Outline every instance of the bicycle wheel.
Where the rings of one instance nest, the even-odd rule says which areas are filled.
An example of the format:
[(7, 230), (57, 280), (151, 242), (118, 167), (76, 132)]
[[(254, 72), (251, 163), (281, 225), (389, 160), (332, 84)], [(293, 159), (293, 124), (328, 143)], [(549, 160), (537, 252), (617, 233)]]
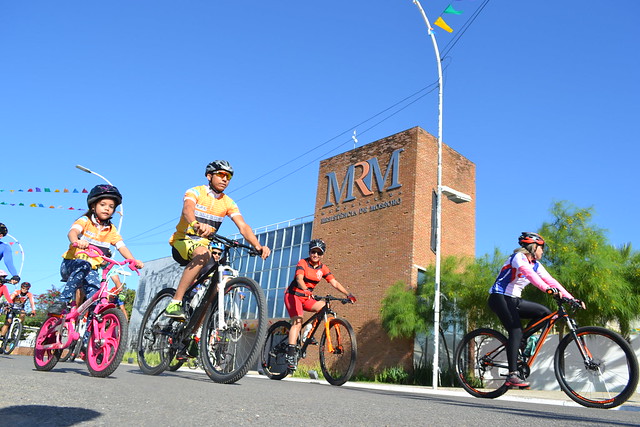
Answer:
[[(60, 358), (61, 350), (47, 349), (42, 347), (62, 342), (60, 337), (68, 335), (68, 329), (66, 323), (63, 319), (55, 317), (49, 317), (40, 328), (37, 334), (34, 350), (34, 364), (36, 369), (40, 371), (50, 371), (56, 365)], [(60, 335), (60, 329), (64, 332)]]
[(3, 344), (3, 349), (5, 354), (10, 354), (17, 346), (19, 342), (23, 328), (22, 323), (16, 318), (14, 318), (6, 335)]
[[(254, 280), (244, 277), (239, 277), (230, 280), (226, 286), (223, 302), (223, 307), (218, 307), (218, 297), (215, 298), (210, 309), (205, 317), (200, 344), (200, 352), (204, 370), (213, 381), (220, 383), (234, 383), (243, 377), (249, 369), (255, 368), (266, 333), (267, 326), (266, 301), (261, 288)], [(219, 312), (222, 308), (224, 324), (219, 323)]]
[(75, 360), (75, 356), (72, 358), (71, 356), (73, 355), (75, 347), (76, 347), (78, 340), (74, 341), (73, 341), (69, 348), (63, 349), (61, 352), (60, 359), (59, 357), (59, 362), (72, 362)]
[(127, 322), (122, 310), (115, 308), (110, 308), (99, 314), (100, 320), (91, 323), (92, 329), (87, 343), (86, 356), (86, 365), (91, 375), (97, 377), (106, 377), (112, 374), (117, 368), (121, 362), (123, 357), (127, 340), (128, 330)]
[(179, 322), (164, 316), (165, 309), (175, 294), (175, 289), (167, 288), (159, 292), (154, 298), (145, 312), (140, 327), (137, 344), (138, 358), (138, 364), (143, 373), (151, 375), (157, 375), (167, 369), (175, 354), (175, 349), (171, 348), (172, 339), (177, 329), (182, 327)]
[(583, 327), (577, 329), (576, 333), (588, 356), (588, 360), (584, 359), (573, 334), (568, 334), (562, 339), (555, 352), (554, 363), (556, 377), (562, 389), (572, 400), (586, 407), (601, 408), (613, 408), (625, 402), (635, 392), (638, 382), (638, 361), (631, 346), (618, 333), (599, 327)]
[(505, 345), (507, 341), (503, 334), (491, 329), (477, 329), (465, 335), (456, 350), (455, 357), (455, 367), (458, 380), (462, 387), (471, 395), (482, 398), (495, 398), (504, 394), (508, 389), (504, 382), (509, 372)]
[(320, 362), (321, 368), (325, 378), (330, 384), (338, 386), (342, 385), (350, 379), (355, 369), (357, 353), (357, 346), (356, 337), (352, 327), (346, 319), (334, 318), (329, 321), (329, 336), (325, 328), (322, 335), (319, 347)]
[(285, 359), (287, 352), (289, 331), (292, 325), (287, 321), (282, 320), (273, 324), (268, 330), (266, 339), (262, 350), (261, 363), (264, 372), (267, 377), (274, 380), (280, 380), (286, 377), (289, 373), (287, 361)]

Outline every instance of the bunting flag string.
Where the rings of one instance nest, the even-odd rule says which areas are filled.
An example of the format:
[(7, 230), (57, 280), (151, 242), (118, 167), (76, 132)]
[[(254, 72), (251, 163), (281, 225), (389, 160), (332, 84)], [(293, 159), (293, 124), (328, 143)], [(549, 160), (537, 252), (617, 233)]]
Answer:
[(70, 207), (56, 206), (52, 205), (46, 206), (41, 203), (13, 203), (2, 201), (0, 201), (0, 206), (24, 207), (32, 207), (45, 208), (56, 209), (79, 210), (86, 210), (86, 207), (79, 207), (81, 208), (74, 207)]
[(435, 25), (450, 33), (452, 33), (454, 30), (446, 23), (442, 17), (443, 14), (447, 14), (460, 15), (464, 12), (460, 10), (456, 10), (450, 3), (435, 21), (434, 20), (434, 25)]
[(5, 190), (7, 189), (0, 189), (0, 193), (5, 192), (12, 193), (21, 192), (34, 193), (32, 192), (38, 193), (42, 192), (47, 193), (88, 193), (88, 190), (83, 188), (82, 190), (75, 189), (71, 190), (64, 188), (62, 190), (58, 189), (51, 190), (51, 188), (47, 187), (43, 188), (37, 187), (34, 188), (30, 188), (26, 190), (22, 189), (15, 190), (13, 189)]

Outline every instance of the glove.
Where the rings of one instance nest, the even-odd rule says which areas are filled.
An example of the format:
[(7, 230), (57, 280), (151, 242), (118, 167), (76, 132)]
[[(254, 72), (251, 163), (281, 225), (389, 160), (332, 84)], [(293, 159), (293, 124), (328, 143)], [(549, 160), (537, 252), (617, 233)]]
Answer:
[(353, 305), (357, 300), (356, 297), (352, 294), (350, 292), (347, 296), (347, 297)]
[(571, 304), (574, 308), (579, 309), (585, 309), (586, 307), (583, 301), (582, 301), (578, 299), (575, 299), (571, 301)]
[(312, 291), (308, 289), (301, 290), (305, 295), (307, 298), (312, 299), (313, 297)]

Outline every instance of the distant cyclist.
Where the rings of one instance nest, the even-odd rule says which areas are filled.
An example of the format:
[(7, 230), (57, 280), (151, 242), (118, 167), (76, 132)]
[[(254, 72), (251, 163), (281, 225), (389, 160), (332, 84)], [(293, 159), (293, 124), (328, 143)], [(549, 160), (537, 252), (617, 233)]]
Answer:
[(507, 259), (490, 291), (488, 302), (490, 309), (495, 312), (508, 333), (507, 354), (509, 373), (505, 384), (511, 388), (526, 388), (530, 385), (518, 376), (517, 364), (518, 350), (521, 344), (523, 332), (521, 318), (537, 320), (552, 313), (545, 305), (521, 299), (521, 291), (530, 283), (545, 293), (550, 288), (557, 289), (563, 297), (574, 299), (572, 295), (555, 279), (550, 275), (539, 261), (542, 257), (545, 246), (544, 240), (539, 234), (530, 232), (522, 232), (518, 239), (520, 247)]
[[(10, 296), (9, 303), (16, 309), (20, 309), (20, 317), (21, 321), (24, 321), (26, 314), (26, 304), (29, 303), (30, 313), (31, 315), (35, 315), (35, 306), (33, 296), (30, 290), (31, 285), (28, 281), (21, 284), (21, 289), (14, 291)], [(0, 336), (4, 337), (7, 332), (12, 320), (11, 316), (7, 315), (5, 323), (0, 332)]]
[(234, 174), (232, 166), (225, 160), (216, 160), (206, 165), (205, 174), (208, 184), (188, 189), (183, 199), (183, 207), (179, 222), (176, 227), (176, 232), (170, 237), (173, 258), (180, 264), (186, 267), (179, 282), (174, 298), (166, 309), (165, 315), (172, 318), (184, 319), (185, 315), (182, 305), (182, 301), (184, 294), (188, 288), (195, 280), (198, 274), (211, 258), (209, 246), (210, 240), (206, 238), (218, 230), (225, 216), (229, 216), (248, 243), (252, 245), (261, 255), (261, 259), (266, 259), (270, 253), (270, 249), (266, 246), (261, 245), (250, 227), (244, 220), (235, 202), (228, 196), (224, 192)]
[[(3, 260), (6, 266), (6, 267), (13, 276), (11, 279), (14, 284), (18, 283), (20, 280), (16, 269), (13, 262), (12, 251), (10, 245), (0, 241), (0, 260)], [(0, 239), (8, 235), (8, 228), (2, 223), (0, 223)]]
[(318, 312), (324, 307), (325, 303), (311, 298), (313, 290), (323, 278), (333, 287), (344, 294), (354, 304), (357, 299), (343, 287), (335, 278), (327, 266), (321, 262), (326, 249), (326, 243), (319, 239), (312, 239), (309, 245), (309, 257), (299, 261), (296, 267), (295, 277), (286, 290), (284, 299), (287, 310), (291, 318), (291, 327), (289, 331), (287, 355), (286, 356), (288, 368), (292, 370), (296, 369), (296, 343), (303, 321), (303, 311)]

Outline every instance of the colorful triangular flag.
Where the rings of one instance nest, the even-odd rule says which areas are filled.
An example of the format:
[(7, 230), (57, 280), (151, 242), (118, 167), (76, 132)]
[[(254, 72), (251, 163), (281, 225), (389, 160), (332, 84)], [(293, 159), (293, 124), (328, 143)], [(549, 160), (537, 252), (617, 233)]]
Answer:
[(445, 13), (454, 14), (459, 15), (463, 13), (463, 11), (459, 11), (454, 9), (452, 5), (448, 5), (446, 9), (442, 12)]
[(441, 18), (443, 17), (438, 17), (436, 21), (435, 20), (434, 25), (436, 25), (448, 32), (453, 32), (453, 29)]

